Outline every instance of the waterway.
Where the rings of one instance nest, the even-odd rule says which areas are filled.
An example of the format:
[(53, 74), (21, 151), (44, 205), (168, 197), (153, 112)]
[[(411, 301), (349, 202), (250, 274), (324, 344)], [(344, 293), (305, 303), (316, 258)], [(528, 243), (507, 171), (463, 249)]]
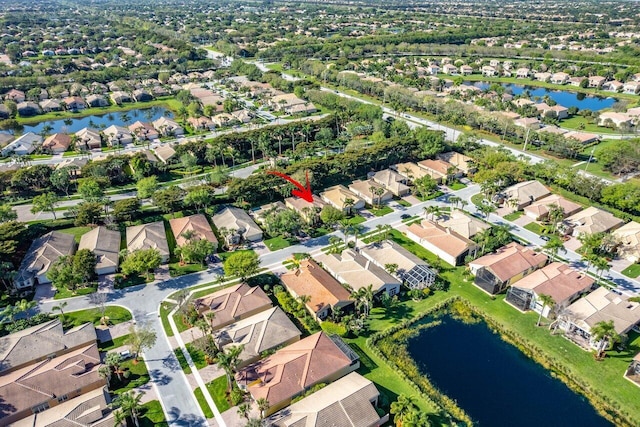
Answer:
[[(500, 84), (505, 88), (507, 92), (515, 95), (519, 95), (527, 91), (531, 99), (542, 98), (547, 95), (557, 103), (568, 108), (575, 106), (581, 110), (588, 109), (592, 111), (598, 111), (606, 108), (610, 108), (617, 100), (612, 97), (603, 97), (587, 95), (583, 93), (574, 92), (563, 90), (553, 90), (544, 88), (511, 84)], [(463, 83), (474, 86), (484, 90), (488, 89), (492, 83), (484, 82), (475, 82), (467, 81)]]
[(527, 357), (515, 347), (503, 341), (498, 334), (493, 333), (484, 322), (466, 324), (447, 315), (443, 317), (441, 325), (423, 330), (418, 336), (408, 340), (408, 350), (422, 372), (427, 374), (434, 385), (451, 398), (481, 426), (547, 427), (558, 426), (603, 427), (612, 425), (597, 413), (585, 398), (571, 391), (564, 383), (552, 377), (547, 370)]
[(112, 125), (127, 126), (139, 120), (149, 122), (157, 119), (163, 116), (168, 117), (173, 117), (173, 113), (169, 110), (163, 107), (155, 107), (143, 109), (134, 109), (126, 111), (109, 113), (102, 115), (94, 115), (82, 117), (46, 121), (24, 126), (23, 133), (31, 132), (40, 133), (45, 126), (50, 126), (51, 128), (47, 134), (62, 132), (63, 133), (74, 133), (86, 127), (101, 130)]

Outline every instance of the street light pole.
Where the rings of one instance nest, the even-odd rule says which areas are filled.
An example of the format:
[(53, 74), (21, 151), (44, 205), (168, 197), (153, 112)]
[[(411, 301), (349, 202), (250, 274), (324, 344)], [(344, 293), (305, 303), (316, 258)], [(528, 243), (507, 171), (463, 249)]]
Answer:
[(588, 167), (591, 162), (593, 158), (593, 153), (594, 155), (595, 148), (592, 148), (590, 155), (585, 167), (584, 171), (586, 172)]

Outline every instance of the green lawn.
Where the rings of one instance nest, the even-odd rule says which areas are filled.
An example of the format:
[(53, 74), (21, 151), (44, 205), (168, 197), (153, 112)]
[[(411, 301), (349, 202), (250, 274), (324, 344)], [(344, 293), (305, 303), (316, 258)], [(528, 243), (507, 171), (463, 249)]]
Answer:
[(188, 343), (184, 345), (189, 353), (189, 354), (197, 369), (202, 369), (209, 365), (206, 360), (204, 352), (196, 347), (193, 343)]
[(221, 413), (229, 409), (230, 405), (226, 398), (227, 382), (226, 376), (223, 375), (212, 381), (206, 385), (206, 386), (216, 405), (216, 406)]
[(207, 267), (197, 263), (195, 264), (188, 264), (180, 265), (180, 262), (169, 263), (169, 268), (170, 276), (175, 277), (184, 275), (205, 270)]
[(117, 377), (112, 377), (110, 387), (111, 391), (116, 394), (121, 394), (125, 392), (141, 386), (149, 382), (150, 378), (146, 365), (142, 359), (136, 363), (134, 359), (130, 359), (123, 362), (121, 366), (124, 370), (127, 370), (131, 373), (128, 379), (126, 379), (122, 382), (117, 379)]
[(173, 336), (173, 332), (170, 326), (168, 318), (170, 312), (176, 305), (171, 303), (163, 302), (160, 307), (160, 313), (161, 321), (164, 330), (167, 336), (171, 337)]
[(268, 249), (272, 251), (276, 251), (290, 246), (291, 242), (283, 237), (282, 236), (278, 236), (265, 240), (264, 241), (265, 246), (266, 245)]
[[(463, 267), (451, 267), (441, 262), (440, 276), (450, 284), (448, 292), (439, 291), (419, 303), (411, 300), (401, 302), (397, 307), (387, 310), (378, 306), (372, 310), (370, 318), (370, 331), (377, 332), (400, 323), (405, 319), (411, 318), (452, 296), (458, 295), (466, 299), (489, 317), (498, 322), (504, 329), (514, 331), (533, 346), (537, 346), (552, 360), (554, 364), (570, 371), (570, 377), (585, 383), (590, 390), (596, 390), (603, 394), (616, 406), (621, 407), (624, 412), (631, 415), (636, 424), (640, 426), (640, 402), (638, 398), (638, 388), (623, 378), (622, 374), (632, 359), (640, 350), (640, 335), (634, 332), (629, 336), (628, 350), (619, 352), (612, 351), (604, 361), (599, 362), (595, 361), (592, 354), (581, 349), (559, 335), (551, 335), (547, 327), (548, 323), (544, 323), (542, 327), (535, 327), (538, 315), (532, 312), (523, 314), (504, 302), (504, 295), (499, 295), (494, 298), (487, 295), (465, 279)], [(392, 401), (400, 394), (417, 395), (412, 386), (401, 379), (394, 369), (388, 366), (367, 348), (366, 343), (369, 333), (347, 340), (351, 344), (357, 344), (356, 351), (364, 353), (368, 358), (358, 371), (374, 382), (385, 397)], [(411, 252), (431, 263), (436, 257), (394, 229), (392, 239), (406, 247)], [(434, 412), (425, 401), (418, 399), (419, 407), (430, 412)]]
[(471, 198), (471, 202), (476, 206), (481, 206), (483, 203), (483, 201), (485, 198), (484, 194), (480, 193), (476, 193), (478, 194), (474, 194)]
[(586, 118), (577, 115), (570, 118), (565, 119), (560, 122), (560, 127), (598, 134), (616, 134), (616, 131), (609, 128), (599, 126), (596, 124), (590, 123)]
[(466, 185), (458, 181), (455, 182), (449, 185), (447, 185), (451, 190), (455, 191), (460, 190), (466, 188)]
[(124, 345), (130, 334), (128, 334), (115, 338), (109, 341), (103, 342), (98, 344), (99, 351), (108, 352), (120, 347)]
[(356, 215), (350, 218), (349, 219), (350, 224), (355, 225), (362, 223), (366, 221), (366, 219), (360, 215)]
[(539, 235), (546, 234), (548, 234), (548, 228), (535, 222), (531, 222), (531, 223), (525, 225), (524, 228), (535, 233)]
[(139, 421), (140, 427), (168, 427), (169, 425), (166, 421), (164, 412), (160, 403), (158, 400), (153, 400), (142, 405), (141, 414)]
[(391, 207), (384, 205), (386, 206), (382, 206), (379, 208), (373, 208), (367, 209), (374, 215), (380, 217), (388, 214), (393, 212), (393, 210)]
[(403, 199), (397, 199), (399, 200), (395, 200), (398, 204), (404, 207), (408, 207), (412, 206), (411, 203)]
[(184, 354), (180, 348), (177, 348), (173, 350), (176, 357), (179, 362), (181, 368), (184, 372), (186, 374), (191, 374), (192, 371), (184, 355)]
[(225, 261), (228, 257), (234, 253), (241, 252), (254, 252), (253, 250), (247, 249), (240, 249), (238, 250), (226, 252), (220, 252), (216, 255), (223, 261)]
[(58, 288), (54, 296), (54, 300), (58, 300), (84, 295), (88, 295), (93, 293), (97, 291), (97, 284), (93, 282), (90, 286), (82, 288), (76, 289), (75, 293), (67, 288)]
[[(64, 229), (56, 230), (62, 233), (69, 234), (73, 235), (77, 244), (78, 242), (79, 244), (81, 236), (86, 233), (92, 229), (91, 227), (81, 226), (79, 227), (73, 227)], [(68, 208), (63, 208), (66, 209)]]
[(194, 394), (206, 418), (213, 418), (214, 415), (212, 410), (205, 399), (204, 395), (200, 387), (199, 387), (194, 390)]
[(508, 221), (513, 221), (519, 218), (524, 215), (524, 212), (522, 211), (516, 211), (509, 214), (504, 215), (503, 218)]
[(633, 264), (621, 271), (621, 273), (628, 277), (633, 278), (640, 276), (640, 264)]
[[(100, 325), (100, 318), (101, 314), (100, 310), (96, 308), (97, 309), (88, 309), (66, 313), (64, 314), (65, 319), (64, 323), (66, 327), (73, 327), (81, 325), (88, 322), (96, 325)], [(119, 306), (106, 306), (105, 312), (105, 316), (108, 317), (111, 324), (117, 324), (132, 320), (132, 315), (128, 310)]]

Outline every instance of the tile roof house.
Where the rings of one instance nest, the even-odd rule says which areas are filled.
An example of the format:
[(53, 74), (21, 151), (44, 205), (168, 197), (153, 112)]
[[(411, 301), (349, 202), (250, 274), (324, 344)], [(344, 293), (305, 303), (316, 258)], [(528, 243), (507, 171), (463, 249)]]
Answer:
[(154, 140), (159, 138), (160, 136), (159, 132), (155, 129), (151, 123), (145, 122), (137, 121), (127, 127), (139, 140)]
[(306, 221), (310, 221), (315, 217), (310, 213), (309, 209), (314, 211), (319, 214), (326, 204), (318, 195), (313, 195), (313, 202), (308, 202), (302, 198), (296, 197), (289, 197), (284, 200), (285, 206), (288, 208), (298, 212)]
[(222, 211), (213, 216), (212, 221), (220, 233), (223, 228), (233, 232), (227, 238), (227, 243), (234, 245), (238, 244), (244, 241), (256, 242), (262, 240), (263, 236), (263, 232), (248, 214), (243, 209), (232, 207), (225, 207)]
[(316, 260), (339, 281), (347, 284), (356, 291), (371, 285), (375, 294), (385, 292), (390, 296), (396, 295), (400, 291), (401, 282), (392, 276), (383, 269), (360, 254), (351, 249), (347, 249), (340, 254), (323, 254), (315, 256)]
[(159, 130), (164, 136), (180, 136), (184, 134), (184, 130), (183, 127), (173, 120), (163, 116), (154, 121), (153, 120), (153, 124), (154, 128)]
[(470, 239), (479, 233), (490, 228), (490, 225), (483, 221), (475, 217), (466, 214), (458, 210), (452, 210), (446, 218), (446, 219), (439, 222), (438, 224), (445, 228), (447, 228), (465, 238)]
[[(551, 194), (551, 192), (542, 184), (538, 181), (532, 180), (530, 181), (520, 182), (503, 190), (499, 197), (503, 203), (508, 203), (514, 210), (520, 210), (538, 200)], [(514, 202), (514, 206), (510, 204)]]
[(52, 135), (51, 135), (45, 139), (42, 145), (43, 149), (52, 153), (57, 154), (65, 152), (69, 148), (71, 144), (71, 138), (69, 135), (62, 133), (57, 133)]
[(73, 235), (52, 231), (34, 240), (21, 264), (14, 282), (15, 289), (20, 290), (31, 288), (39, 284), (47, 284), (52, 282), (45, 276), (51, 267), (61, 256), (72, 255), (75, 251), (75, 240)]
[(428, 172), (424, 169), (420, 167), (415, 163), (411, 162), (404, 162), (406, 163), (401, 163), (391, 166), (391, 169), (395, 171), (399, 174), (405, 178), (410, 182), (414, 181), (413, 180), (422, 178), (425, 176), (430, 176)]
[(0, 394), (3, 398), (3, 404), (5, 408), (11, 408), (11, 414), (0, 419), (0, 425), (9, 425), (21, 419), (26, 418), (35, 413), (53, 408), (59, 403), (68, 399), (72, 399), (85, 393), (103, 387), (107, 382), (99, 376), (100, 356), (96, 342), (56, 357), (35, 362), (25, 367), (0, 376)]
[(115, 273), (119, 264), (119, 254), (120, 250), (121, 236), (119, 231), (111, 230), (104, 226), (99, 226), (81, 236), (78, 249), (87, 249), (91, 251), (96, 255), (97, 261), (95, 269), (97, 275), (102, 275)]
[(323, 332), (319, 332), (279, 350), (272, 355), (240, 370), (236, 373), (235, 378), (240, 388), (249, 392), (254, 400), (262, 398), (266, 399), (270, 406), (266, 413), (268, 415), (290, 404), (292, 399), (308, 390), (315, 385), (321, 383), (330, 383), (355, 370), (359, 367), (358, 357), (350, 348), (336, 336), (331, 337)]
[(8, 156), (13, 154), (18, 155), (27, 155), (32, 153), (43, 141), (41, 136), (32, 132), (27, 132), (5, 146), (4, 146), (0, 152), (4, 156)]
[(218, 329), (266, 310), (272, 307), (271, 301), (260, 287), (251, 287), (245, 283), (241, 283), (212, 293), (203, 297), (195, 299), (193, 302), (194, 306), (199, 313), (205, 315), (209, 312), (213, 312), (216, 316), (211, 319), (211, 325), (214, 330)]
[(63, 99), (63, 103), (66, 105), (66, 109), (71, 111), (75, 111), (85, 109), (87, 105), (86, 104), (83, 98), (79, 96), (71, 96)]
[(214, 130), (216, 126), (210, 118), (203, 116), (197, 118), (193, 117), (188, 118), (187, 121), (194, 129), (198, 130), (202, 129), (209, 130)]
[(632, 221), (613, 231), (613, 235), (620, 243), (617, 249), (618, 255), (623, 258), (636, 264), (640, 259), (640, 223)]
[(86, 97), (86, 103), (91, 107), (105, 107), (109, 105), (109, 103), (105, 98), (103, 95), (95, 94), (91, 94)]
[(398, 173), (390, 169), (387, 169), (370, 174), (369, 178), (383, 187), (397, 197), (401, 197), (410, 193), (410, 189), (408, 185), (406, 185), (407, 179)]
[(449, 151), (451, 152), (446, 152), (437, 154), (436, 158), (452, 165), (465, 174), (473, 173), (476, 170), (472, 158), (460, 153), (453, 151)]
[(39, 104), (43, 112), (62, 111), (63, 108), (60, 102), (56, 100), (50, 99), (46, 99), (41, 101), (40, 100)]
[(429, 267), (427, 263), (410, 252), (398, 244), (388, 240), (379, 242), (368, 245), (360, 249), (360, 253), (379, 267), (384, 269), (387, 264), (396, 264), (395, 272), (389, 272), (394, 276), (403, 282), (409, 289), (423, 289), (432, 285), (435, 281), (437, 274), (435, 270)]
[(567, 316), (560, 319), (560, 327), (565, 331), (565, 335), (579, 344), (596, 348), (598, 343), (591, 338), (591, 327), (602, 321), (613, 321), (615, 330), (619, 334), (624, 334), (640, 323), (640, 303), (629, 301), (629, 297), (612, 292), (604, 287), (600, 287), (586, 296), (577, 300), (566, 308)]
[(239, 358), (240, 362), (238, 366), (240, 368), (259, 360), (264, 352), (299, 341), (301, 333), (280, 307), (273, 307), (249, 317), (231, 324), (214, 332), (215, 341), (220, 350), (233, 346), (244, 346)]
[(155, 148), (154, 151), (157, 158), (165, 164), (176, 155), (176, 151), (172, 146), (168, 144), (164, 144)]
[(187, 240), (184, 236), (185, 233), (190, 232), (193, 234), (192, 240), (207, 240), (213, 243), (217, 249), (218, 242), (206, 217), (202, 214), (196, 214), (187, 217), (170, 219), (169, 222), (170, 226), (176, 241), (177, 246), (182, 246), (186, 244)]
[(287, 290), (295, 299), (303, 295), (310, 297), (309, 301), (305, 303), (307, 310), (318, 320), (323, 320), (329, 316), (334, 308), (343, 308), (353, 303), (350, 297), (350, 292), (345, 289), (341, 284), (313, 260), (302, 260), (297, 268), (281, 275), (280, 279)]
[(100, 149), (102, 145), (102, 142), (100, 134), (97, 130), (88, 128), (84, 128), (76, 132), (77, 140), (77, 145), (83, 145), (87, 147), (87, 149)]
[(161, 256), (162, 262), (168, 262), (170, 255), (164, 224), (161, 220), (156, 222), (134, 226), (126, 227), (126, 233), (127, 251), (132, 252), (138, 250), (144, 250), (153, 248), (158, 250)]
[(470, 271), (475, 275), (474, 284), (490, 294), (496, 294), (502, 292), (509, 286), (531, 273), (544, 266), (549, 258), (545, 254), (538, 252), (514, 242), (507, 245), (499, 249), (495, 252), (479, 258), (469, 263)]
[(95, 342), (97, 338), (95, 329), (90, 322), (64, 331), (61, 321), (56, 319), (4, 336), (0, 338), (0, 375), (22, 368), (34, 362), (38, 362), (45, 359), (52, 355), (56, 357), (60, 356), (71, 351)]
[(471, 240), (459, 234), (452, 229), (424, 219), (421, 223), (414, 223), (409, 226), (406, 232), (408, 237), (439, 257), (444, 261), (453, 266), (464, 264), (466, 258), (470, 255), (474, 256), (478, 248), (477, 244)]
[(128, 128), (120, 126), (115, 125), (111, 125), (105, 129), (102, 132), (106, 139), (106, 142), (111, 146), (121, 146), (133, 143), (133, 134)]
[(542, 123), (538, 118), (530, 117), (532, 118), (526, 117), (525, 117), (515, 120), (514, 121), (514, 125), (525, 128), (527, 128), (535, 130), (539, 129), (542, 127)]
[(560, 207), (564, 212), (566, 217), (574, 214), (582, 209), (582, 206), (576, 203), (570, 201), (559, 195), (553, 194), (538, 200), (529, 205), (524, 208), (524, 214), (535, 220), (542, 220), (547, 218), (549, 213), (549, 207), (554, 205)]
[[(446, 180), (448, 177), (456, 174), (457, 170), (454, 166), (449, 163), (442, 160), (435, 160), (427, 159), (417, 163), (419, 167), (420, 167), (426, 171), (430, 177), (440, 183)], [(453, 173), (449, 173), (452, 169)]]
[(25, 101), (26, 97), (24, 92), (16, 89), (11, 89), (5, 94), (4, 99), (7, 100), (11, 100), (17, 103), (20, 103)]
[[(378, 205), (393, 198), (393, 194), (382, 186), (373, 180), (370, 179), (365, 181), (358, 180), (353, 181), (349, 186), (349, 190), (365, 201), (367, 203), (371, 205)], [(379, 192), (381, 194), (373, 193), (375, 192)]]
[[(328, 188), (323, 192), (320, 193), (320, 197), (327, 203), (342, 211), (346, 212), (350, 210), (358, 210), (364, 208), (365, 201), (342, 185), (336, 185)], [(350, 206), (345, 203), (349, 199), (354, 203)]]
[(301, 400), (274, 414), (266, 420), (266, 427), (322, 427), (328, 425), (335, 427), (376, 427), (384, 425), (388, 420), (388, 415), (381, 419), (376, 410), (380, 394), (373, 383), (356, 372), (352, 372)]
[(117, 90), (111, 93), (110, 97), (114, 104), (119, 105), (120, 105), (127, 102), (132, 102), (133, 100), (130, 95), (126, 92)]
[[(595, 281), (590, 277), (582, 272), (572, 269), (569, 265), (559, 262), (553, 262), (514, 283), (507, 291), (506, 300), (521, 310), (532, 310), (548, 318), (553, 314), (557, 315), (579, 297), (583, 293), (591, 291), (595, 286)], [(544, 306), (543, 312), (543, 304), (540, 300), (540, 295), (547, 295), (553, 298), (555, 304), (551, 306)]]
[(591, 234), (601, 232), (606, 232), (620, 227), (624, 222), (610, 213), (601, 209), (592, 206), (566, 218), (563, 224), (566, 232), (576, 237), (582, 233)]

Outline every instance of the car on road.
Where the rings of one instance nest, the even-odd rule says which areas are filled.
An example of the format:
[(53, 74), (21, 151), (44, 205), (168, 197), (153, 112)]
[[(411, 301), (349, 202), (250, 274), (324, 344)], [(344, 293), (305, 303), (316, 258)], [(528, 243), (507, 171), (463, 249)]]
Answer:
[(550, 237), (546, 235), (540, 235), (540, 239), (545, 241), (549, 241), (550, 239)]
[(401, 217), (401, 219), (407, 219), (411, 217), (411, 215), (404, 213), (406, 214), (402, 214)]

